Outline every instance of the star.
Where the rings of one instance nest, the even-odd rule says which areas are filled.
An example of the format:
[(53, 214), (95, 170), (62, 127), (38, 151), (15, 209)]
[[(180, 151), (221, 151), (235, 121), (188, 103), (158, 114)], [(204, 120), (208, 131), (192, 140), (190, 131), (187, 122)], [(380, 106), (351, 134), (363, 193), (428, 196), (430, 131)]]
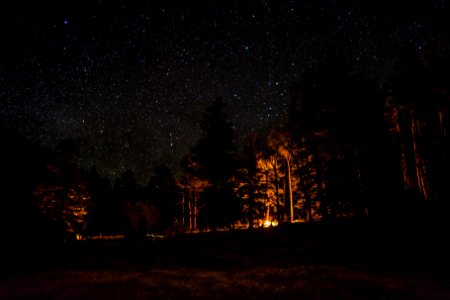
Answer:
[(124, 168), (133, 169), (142, 182), (147, 180), (153, 166), (162, 162), (176, 166), (181, 157), (193, 147), (202, 135), (199, 123), (203, 112), (215, 97), (223, 97), (227, 103), (226, 110), (233, 124), (237, 146), (242, 147), (247, 135), (281, 123), (285, 118), (290, 99), (289, 86), (302, 79), (308, 71), (316, 69), (331, 51), (341, 51), (354, 71), (366, 74), (371, 78), (388, 77), (402, 45), (410, 42), (419, 53), (435, 46), (440, 52), (448, 42), (448, 19), (445, 13), (449, 3), (433, 0), (411, 5), (407, 12), (397, 2), (384, 7), (371, 0), (360, 6), (357, 1), (350, 5), (334, 1), (294, 1), (287, 4), (266, 1), (238, 2), (219, 1), (214, 5), (186, 2), (177, 6), (141, 0), (121, 3), (94, 1), (81, 9), (74, 0), (39, 6), (39, 14), (18, 6), (10, 14), (15, 16), (0, 46), (3, 54), (0, 63), (0, 115), (3, 125), (13, 128), (34, 142), (51, 149), (62, 139), (82, 140), (80, 164), (87, 170), (95, 164), (102, 173), (117, 177)]

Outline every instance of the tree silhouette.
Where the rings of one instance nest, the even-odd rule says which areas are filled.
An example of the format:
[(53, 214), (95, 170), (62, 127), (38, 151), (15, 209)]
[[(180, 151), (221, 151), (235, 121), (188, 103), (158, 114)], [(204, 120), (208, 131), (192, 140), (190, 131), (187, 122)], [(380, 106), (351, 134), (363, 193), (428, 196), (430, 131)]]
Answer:
[(233, 156), (235, 151), (235, 147), (233, 143), (233, 134), (232, 127), (227, 115), (224, 111), (225, 103), (221, 98), (216, 98), (206, 109), (201, 121), (200, 126), (204, 133), (204, 135), (193, 149), (193, 153), (200, 164), (201, 171), (206, 178), (216, 185), (228, 181), (234, 169)]
[(140, 202), (134, 203), (127, 202), (124, 206), (123, 211), (125, 218), (125, 224), (126, 234), (128, 238), (135, 239), (141, 238), (147, 234), (158, 229), (160, 226), (159, 221), (161, 218), (158, 210), (154, 207), (147, 203)]
[(133, 171), (129, 170), (125, 170), (114, 182), (113, 186), (111, 202), (111, 218), (114, 220), (112, 224), (112, 231), (119, 233), (123, 233), (127, 231), (132, 234), (128, 229), (126, 225), (127, 217), (126, 213), (125, 208), (128, 204), (135, 205), (139, 200), (140, 193), (136, 178)]
[(449, 71), (444, 68), (449, 66), (448, 59), (441, 58), (434, 61), (428, 57), (419, 57), (411, 45), (406, 45), (402, 51), (401, 59), (397, 69), (397, 75), (390, 80), (390, 88), (387, 99), (389, 104), (388, 117), (391, 125), (390, 132), (398, 152), (401, 166), (406, 201), (400, 204), (403, 209), (409, 208), (413, 218), (417, 217), (431, 219), (431, 215), (445, 207), (448, 197), (448, 189), (445, 182), (448, 182), (449, 176), (448, 170), (449, 166), (448, 154), (449, 150), (448, 133), (448, 109)]
[[(302, 178), (301, 188), (308, 204), (311, 199), (309, 189), (314, 188), (315, 201), (320, 203), (323, 218), (332, 219), (349, 215), (367, 215), (369, 202), (376, 207), (375, 198), (384, 199), (395, 194), (395, 187), (399, 183), (395, 177), (397, 173), (388, 171), (392, 162), (393, 153), (389, 150), (388, 143), (385, 137), (379, 89), (375, 85), (361, 77), (352, 76), (344, 60), (338, 55), (332, 55), (327, 58), (319, 71), (308, 73), (302, 82), (293, 86), (291, 90), (292, 100), (287, 127), (299, 149), (299, 160), (303, 166), (298, 166), (312, 175), (305, 177), (304, 172), (299, 174)], [(368, 200), (369, 190), (375, 192), (377, 196), (372, 197), (373, 202)], [(389, 172), (389, 179), (382, 173)], [(307, 216), (311, 213), (307, 207)]]
[(57, 239), (57, 233), (53, 227), (47, 226), (47, 220), (43, 218), (37, 206), (33, 193), (38, 182), (46, 173), (46, 163), (48, 160), (48, 154), (44, 150), (30, 142), (14, 131), (0, 127), (0, 134), (2, 141), (1, 149), (2, 153), (1, 157), (0, 188), (2, 192), (1, 201), (0, 232), (4, 241), (2, 249), (5, 250), (10, 247), (14, 250), (21, 247), (25, 244), (38, 242), (42, 245)]
[(114, 233), (114, 222), (116, 221), (113, 217), (112, 195), (111, 184), (109, 179), (102, 177), (98, 172), (95, 166), (85, 175), (87, 186), (87, 190), (91, 197), (92, 206), (89, 210), (88, 217), (88, 222), (87, 229), (90, 234), (110, 234)]
[(121, 175), (121, 176), (114, 181), (114, 194), (119, 198), (122, 203), (130, 202), (135, 204), (138, 200), (138, 186), (136, 178), (133, 171), (129, 170), (125, 170)]
[(155, 167), (154, 174), (149, 181), (148, 188), (151, 204), (159, 211), (160, 217), (158, 225), (159, 230), (163, 230), (173, 228), (181, 219), (181, 213), (182, 209), (180, 206), (180, 193), (178, 184), (170, 169), (166, 165), (162, 164)]
[(233, 133), (231, 125), (227, 115), (224, 111), (225, 103), (221, 98), (216, 98), (206, 110), (200, 123), (200, 126), (204, 133), (204, 135), (193, 149), (195, 160), (199, 162), (200, 173), (211, 184), (205, 190), (201, 197), (205, 202), (204, 215), (206, 223), (214, 229), (218, 226), (231, 225), (237, 218), (238, 207), (237, 201), (233, 196), (230, 180), (235, 168), (235, 162), (234, 158), (235, 148), (233, 142)]

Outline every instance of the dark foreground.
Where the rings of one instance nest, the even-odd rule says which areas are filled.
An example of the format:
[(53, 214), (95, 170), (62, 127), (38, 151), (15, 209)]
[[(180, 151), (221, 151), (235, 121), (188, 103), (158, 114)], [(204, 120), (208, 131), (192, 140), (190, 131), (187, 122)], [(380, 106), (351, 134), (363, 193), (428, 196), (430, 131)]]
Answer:
[(256, 230), (251, 233), (243, 231), (178, 236), (164, 242), (87, 241), (44, 249), (37, 245), (16, 252), (8, 258), (4, 257), (0, 280), (0, 299), (450, 299), (450, 278), (448, 270), (447, 249), (444, 242), (437, 242), (434, 235), (423, 232), (405, 233), (346, 226), (316, 227), (302, 225), (295, 227), (272, 230)]

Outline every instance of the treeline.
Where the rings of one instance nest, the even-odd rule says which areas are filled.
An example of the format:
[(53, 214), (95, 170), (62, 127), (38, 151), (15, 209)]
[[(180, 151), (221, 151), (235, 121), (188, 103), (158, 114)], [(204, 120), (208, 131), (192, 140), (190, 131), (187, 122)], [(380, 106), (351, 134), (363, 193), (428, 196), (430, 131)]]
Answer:
[(239, 148), (234, 145), (232, 125), (225, 111), (225, 102), (218, 97), (205, 110), (200, 125), (204, 135), (181, 161), (181, 176), (175, 177), (165, 165), (156, 167), (146, 186), (139, 186), (132, 172), (126, 171), (112, 183), (99, 175), (95, 168), (87, 173), (76, 166), (77, 149), (72, 142), (62, 142), (56, 153), (46, 153), (13, 135), (4, 136), (6, 153), (3, 157), (3, 227), (25, 234), (34, 230), (38, 236), (50, 232), (61, 240), (75, 236), (122, 234), (135, 239), (151, 232), (181, 232), (223, 228), (267, 226), (293, 222), (330, 222), (352, 218), (364, 219), (391, 224), (446, 222), (449, 205), (449, 162), (448, 111), (450, 103), (450, 60), (446, 55), (421, 55), (405, 50), (391, 77), (381, 84), (360, 74), (355, 74), (340, 55), (329, 56), (319, 68), (305, 73), (302, 80), (291, 85), (289, 114), (282, 125), (248, 137), (246, 144)]
[(112, 182), (99, 174), (95, 167), (88, 171), (81, 170), (77, 163), (79, 147), (75, 141), (67, 140), (61, 142), (55, 151), (45, 151), (10, 131), (3, 130), (2, 134), (5, 141), (3, 161), (2, 184), (2, 231), (4, 240), (20, 243), (24, 240), (47, 243), (85, 238), (91, 236), (125, 235), (129, 238), (139, 237), (149, 232), (163, 232), (167, 230), (176, 231), (176, 221), (172, 218), (178, 215), (177, 210), (179, 191), (177, 180), (166, 166), (162, 165), (155, 168), (155, 174), (151, 177), (147, 186), (139, 186), (132, 171), (128, 170)]

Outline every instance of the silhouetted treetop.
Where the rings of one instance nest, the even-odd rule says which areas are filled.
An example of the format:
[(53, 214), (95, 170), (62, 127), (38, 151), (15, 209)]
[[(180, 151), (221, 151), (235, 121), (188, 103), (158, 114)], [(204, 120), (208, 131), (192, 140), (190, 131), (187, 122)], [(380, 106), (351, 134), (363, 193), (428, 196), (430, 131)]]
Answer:
[(225, 104), (221, 98), (216, 98), (206, 110), (201, 121), (200, 126), (204, 132), (204, 135), (193, 149), (195, 159), (199, 162), (201, 170), (205, 177), (215, 182), (227, 180), (230, 177), (233, 170), (233, 156), (235, 149), (233, 142), (233, 130), (227, 114), (223, 111)]

